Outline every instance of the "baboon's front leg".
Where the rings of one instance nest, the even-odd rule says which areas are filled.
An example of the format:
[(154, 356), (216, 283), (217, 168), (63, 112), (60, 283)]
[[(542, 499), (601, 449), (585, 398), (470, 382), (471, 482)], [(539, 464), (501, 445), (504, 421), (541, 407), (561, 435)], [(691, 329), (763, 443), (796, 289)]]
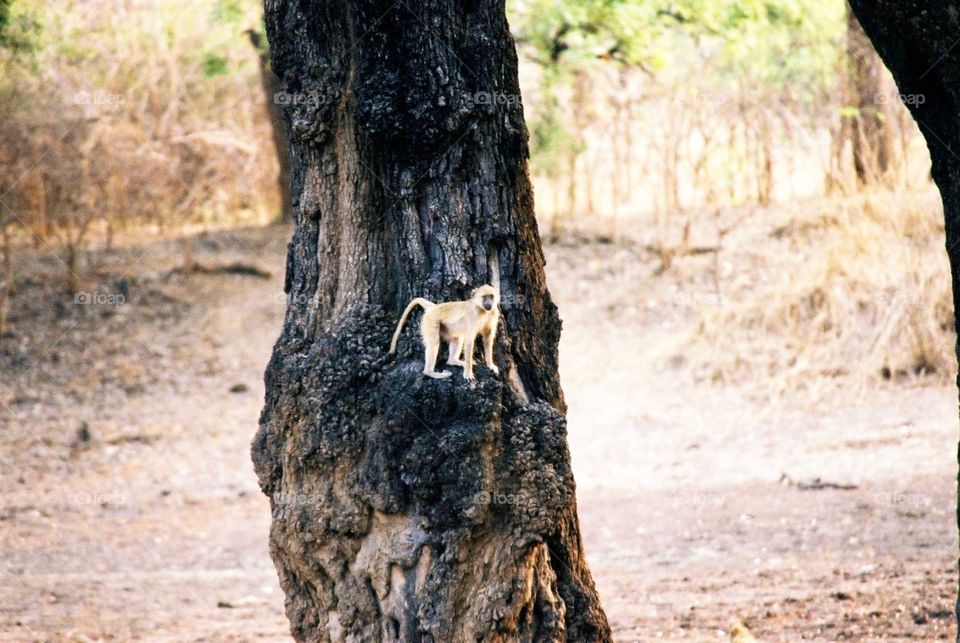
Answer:
[(497, 329), (495, 325), (483, 338), (484, 348), (484, 358), (487, 365), (495, 374), (499, 374), (499, 370), (494, 362), (493, 351)]
[(475, 380), (475, 376), (473, 371), (474, 361), (474, 357), (475, 337), (468, 337), (465, 339), (464, 352), (464, 378), (469, 381)]

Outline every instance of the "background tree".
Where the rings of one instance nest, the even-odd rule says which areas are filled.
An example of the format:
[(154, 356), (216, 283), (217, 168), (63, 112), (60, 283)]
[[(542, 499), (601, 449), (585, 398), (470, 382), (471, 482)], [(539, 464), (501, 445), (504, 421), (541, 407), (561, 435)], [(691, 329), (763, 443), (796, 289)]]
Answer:
[[(524, 57), (536, 67), (521, 77), (536, 89), (526, 95), (532, 135), (532, 169), (542, 193), (566, 195), (540, 204), (541, 220), (560, 228), (582, 221), (586, 214), (636, 207), (634, 197), (656, 195), (648, 208), (657, 210), (657, 218), (703, 203), (754, 201), (767, 204), (783, 192), (784, 177), (791, 175), (792, 151), (783, 141), (803, 138), (804, 132), (828, 122), (830, 131), (838, 128), (837, 82), (844, 39), (844, 5), (828, 0), (788, 1), (683, 0), (666, 6), (622, 0), (533, 0), (511, 3), (511, 24)], [(658, 238), (665, 225), (657, 221)]]
[[(273, 68), (287, 94), (296, 228), (289, 250), (285, 288), (289, 301), (284, 326), (266, 373), (266, 401), (252, 453), (259, 480), (273, 507), (270, 546), (284, 592), (293, 635), (303, 640), (606, 641), (611, 635), (582, 552), (557, 366), (560, 320), (547, 290), (527, 168), (528, 145), (517, 79), (517, 59), (501, 1), (480, 3), (429, 0), (413, 5), (382, 1), (320, 3), (292, 0), (265, 3)], [(422, 378), (419, 343), (408, 330), (396, 361), (385, 355), (397, 314), (415, 294), (438, 300), (465, 298), (470, 288), (488, 281), (501, 288), (504, 321), (496, 351), (501, 378), (480, 366), (476, 386), (467, 386), (458, 373), (447, 381)]]
[(892, 167), (895, 160), (898, 118), (895, 100), (896, 94), (887, 70), (853, 12), (848, 10), (847, 22), (846, 67), (843, 74), (840, 146), (849, 141), (851, 146), (853, 169), (860, 184), (874, 183), (882, 179)]
[(279, 92), (279, 83), (270, 66), (269, 49), (260, 32), (249, 28), (246, 32), (257, 54), (259, 66), (261, 83), (264, 93), (264, 98), (271, 129), (272, 138), (277, 155), (278, 169), (277, 183), (281, 199), (281, 219), (290, 221), (292, 214), (292, 203), (290, 193), (290, 158), (285, 119), (281, 103), (284, 97)]
[[(960, 155), (960, 52), (956, 45), (960, 40), (959, 3), (947, 0), (931, 0), (920, 5), (903, 1), (850, 0), (853, 10), (881, 57), (892, 73), (900, 92), (926, 139), (932, 162), (931, 173), (941, 195), (944, 211), (947, 254), (950, 262), (953, 287), (954, 328), (958, 328), (956, 311), (960, 310)], [(960, 342), (954, 347), (960, 358)]]

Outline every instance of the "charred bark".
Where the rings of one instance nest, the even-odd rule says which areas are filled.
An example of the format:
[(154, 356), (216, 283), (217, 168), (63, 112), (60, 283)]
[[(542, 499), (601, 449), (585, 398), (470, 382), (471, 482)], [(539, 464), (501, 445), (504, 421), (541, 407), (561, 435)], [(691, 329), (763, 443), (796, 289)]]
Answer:
[[(960, 155), (960, 46), (960, 3), (942, 0), (908, 1), (851, 0), (851, 5), (864, 29), (892, 74), (905, 101), (926, 140), (932, 163), (931, 173), (942, 197), (945, 219), (946, 247), (951, 268), (955, 325), (960, 336), (960, 325), (956, 312), (960, 306)], [(954, 348), (960, 358), (960, 344)]]
[[(608, 641), (610, 632), (583, 555), (566, 436), (564, 402), (557, 375), (558, 314), (547, 290), (527, 168), (527, 135), (519, 94), (516, 57), (502, 2), (267, 0), (265, 14), (274, 70), (286, 95), (290, 136), (295, 233), (288, 249), (286, 321), (266, 373), (266, 399), (252, 453), (259, 481), (273, 508), (270, 547), (286, 597), (286, 609), (295, 639), (317, 641)], [(500, 286), (503, 315), (495, 353), (501, 377), (478, 365), (476, 385), (466, 385), (458, 367), (447, 380), (424, 379), (415, 320), (404, 333), (396, 358), (386, 354), (397, 315), (414, 295), (436, 300), (461, 299), (482, 282)]]

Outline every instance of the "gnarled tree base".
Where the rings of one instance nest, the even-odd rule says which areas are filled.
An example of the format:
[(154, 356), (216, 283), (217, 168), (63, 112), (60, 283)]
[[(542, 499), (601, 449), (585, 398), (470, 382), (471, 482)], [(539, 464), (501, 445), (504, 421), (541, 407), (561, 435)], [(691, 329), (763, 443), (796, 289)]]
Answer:
[(409, 347), (395, 358), (386, 354), (393, 325), (382, 309), (358, 305), (332, 324), (333, 330), (312, 344), (281, 337), (267, 372), (268, 396), (252, 451), (256, 470), (274, 513), (269, 545), (287, 597), (287, 612), (295, 638), (312, 641), (610, 641), (609, 629), (582, 557), (563, 414), (544, 402), (528, 403), (480, 364), (475, 385), (465, 383), (457, 366), (451, 378), (436, 381), (422, 376), (419, 352)]

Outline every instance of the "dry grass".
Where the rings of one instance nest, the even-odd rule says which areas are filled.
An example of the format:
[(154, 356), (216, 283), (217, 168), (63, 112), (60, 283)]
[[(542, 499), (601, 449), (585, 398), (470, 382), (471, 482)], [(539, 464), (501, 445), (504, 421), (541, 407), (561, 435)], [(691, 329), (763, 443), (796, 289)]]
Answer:
[(956, 371), (950, 277), (944, 246), (942, 209), (936, 192), (932, 190), (906, 195), (875, 193), (824, 203), (817, 208), (788, 216), (785, 221), (766, 232), (769, 238), (745, 241), (768, 247), (766, 261), (753, 260), (731, 270), (744, 272), (714, 305), (704, 311), (687, 345), (697, 375), (722, 385), (747, 380), (779, 392), (796, 388), (816, 389), (843, 381), (864, 385), (922, 377), (951, 378)]
[[(685, 75), (652, 91), (643, 74), (627, 77), (604, 67), (578, 90), (586, 101), (583, 114), (564, 113), (587, 146), (555, 176), (537, 176), (538, 213), (545, 231), (599, 230), (596, 238), (626, 239), (638, 228), (681, 294), (689, 291), (680, 263), (692, 248), (723, 247), (715, 269), (709, 269), (678, 316), (697, 306), (706, 306), (684, 351), (699, 377), (721, 383), (752, 381), (780, 389), (829, 385), (838, 380), (862, 382), (930, 376), (946, 379), (954, 372), (952, 318), (939, 202), (934, 192), (897, 196), (881, 192), (816, 201), (817, 206), (784, 205), (800, 194), (820, 194), (829, 165), (829, 131), (835, 110), (823, 108), (795, 127), (786, 128), (791, 102), (771, 112), (766, 101), (713, 93)], [(276, 168), (256, 57), (243, 29), (258, 26), (261, 6), (252, 0), (202, 0), (194, 3), (85, 0), (55, 0), (47, 4), (21, 4), (43, 24), (43, 43), (30, 63), (1, 60), (7, 73), (0, 85), (0, 232), (12, 232), (10, 267), (0, 270), (0, 322), (15, 266), (37, 259), (27, 244), (54, 246), (69, 291), (77, 292), (89, 278), (90, 247), (158, 231), (262, 221), (277, 210)], [(599, 283), (581, 275), (602, 308), (660, 315), (637, 301), (621, 307), (614, 284), (643, 272), (644, 252), (632, 251), (618, 257), (620, 273)], [(767, 213), (789, 213), (776, 227), (722, 233), (718, 211), (770, 200)], [(900, 170), (903, 186), (927, 180), (927, 158), (915, 130), (909, 130), (904, 157), (925, 156)], [(539, 80), (528, 65), (522, 70), (532, 123), (538, 108)], [(117, 373), (118, 380), (135, 389), (140, 378), (136, 373)], [(555, 217), (568, 210), (578, 214), (561, 227)], [(710, 298), (704, 283), (716, 279), (718, 296)], [(644, 296), (671, 301), (674, 291)], [(735, 126), (749, 123), (771, 125), (741, 131)], [(566, 111), (582, 103), (569, 99)]]
[(115, 231), (180, 227), (188, 223), (263, 222), (278, 214), (277, 168), (259, 75), (257, 56), (243, 29), (259, 25), (261, 7), (251, 0), (203, 0), (195, 3), (83, 0), (55, 0), (47, 4), (18, 3), (19, 10), (42, 27), (40, 42), (31, 54), (14, 57), (0, 50), (0, 136), (5, 143), (0, 150), (0, 212), (15, 231), (15, 239), (41, 245), (49, 242), (65, 248), (68, 278), (81, 270), (73, 257), (99, 241), (109, 246)]

